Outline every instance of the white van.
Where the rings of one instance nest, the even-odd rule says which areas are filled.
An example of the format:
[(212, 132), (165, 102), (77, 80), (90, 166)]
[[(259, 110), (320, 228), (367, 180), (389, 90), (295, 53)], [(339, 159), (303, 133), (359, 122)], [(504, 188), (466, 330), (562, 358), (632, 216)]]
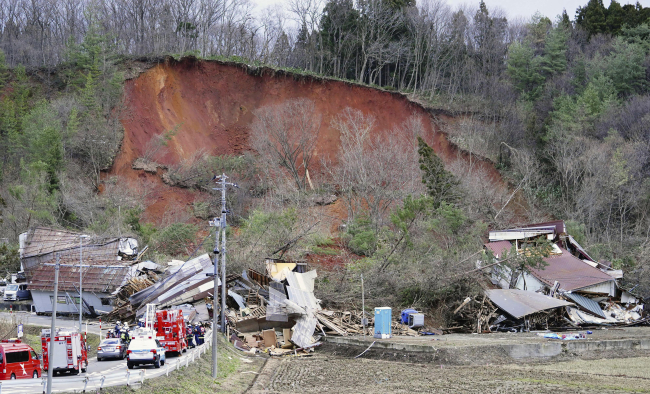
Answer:
[(3, 299), (6, 301), (17, 301), (18, 299), (18, 292), (22, 290), (24, 290), (23, 291), (27, 289), (27, 284), (17, 284), (13, 283), (7, 285), (5, 290)]

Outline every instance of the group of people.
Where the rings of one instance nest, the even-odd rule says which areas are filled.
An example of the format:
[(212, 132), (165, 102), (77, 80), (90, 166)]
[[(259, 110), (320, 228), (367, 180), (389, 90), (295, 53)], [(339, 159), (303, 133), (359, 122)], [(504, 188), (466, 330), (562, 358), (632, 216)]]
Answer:
[(197, 323), (193, 325), (189, 324), (186, 327), (186, 339), (188, 348), (192, 348), (199, 345), (203, 344), (205, 340), (205, 327)]
[(131, 338), (130, 335), (130, 330), (128, 325), (126, 322), (122, 323), (119, 321), (117, 321), (114, 329), (107, 332), (106, 338), (120, 338), (123, 343), (129, 343)]

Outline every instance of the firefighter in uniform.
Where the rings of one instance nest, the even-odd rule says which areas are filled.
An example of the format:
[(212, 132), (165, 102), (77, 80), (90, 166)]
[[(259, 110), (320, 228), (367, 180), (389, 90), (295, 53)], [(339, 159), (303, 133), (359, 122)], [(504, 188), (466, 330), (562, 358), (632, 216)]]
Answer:
[(201, 345), (204, 343), (205, 331), (204, 327), (202, 325), (200, 326), (199, 327), (199, 345)]

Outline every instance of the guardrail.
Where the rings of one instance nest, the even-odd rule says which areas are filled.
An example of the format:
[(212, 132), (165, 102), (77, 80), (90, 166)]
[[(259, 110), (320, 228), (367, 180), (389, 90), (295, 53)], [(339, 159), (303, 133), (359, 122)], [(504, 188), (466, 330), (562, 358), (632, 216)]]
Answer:
[[(150, 379), (164, 375), (169, 376), (170, 372), (189, 365), (206, 353), (212, 343), (212, 335), (206, 332), (204, 344), (189, 350), (180, 357), (166, 360), (165, 365), (155, 369), (120, 370), (108, 373), (100, 373), (83, 376), (57, 377), (52, 381), (52, 392), (85, 392), (90, 389), (96, 391), (107, 387), (124, 385), (131, 386), (143, 384), (145, 379)], [(47, 384), (47, 376), (40, 379), (21, 379), (0, 381), (0, 394), (27, 393), (45, 393)]]

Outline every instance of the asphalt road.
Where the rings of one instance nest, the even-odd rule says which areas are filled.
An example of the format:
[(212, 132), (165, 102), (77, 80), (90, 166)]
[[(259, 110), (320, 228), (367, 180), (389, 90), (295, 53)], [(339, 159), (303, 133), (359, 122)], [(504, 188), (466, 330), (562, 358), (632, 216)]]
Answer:
[[(17, 320), (26, 325), (34, 325), (50, 327), (51, 323), (51, 316), (40, 316), (27, 312), (15, 312), (13, 315), (15, 315)], [(78, 328), (78, 319), (74, 320), (67, 317), (57, 317), (56, 322), (56, 327), (71, 328)], [(87, 329), (89, 333), (100, 334), (98, 322), (91, 320), (83, 319), (83, 331), (86, 331), (86, 322), (87, 324)], [(0, 312), (0, 319), (10, 319), (12, 318), (12, 313), (6, 312)], [(103, 327), (103, 332), (105, 332), (107, 327)]]
[[(142, 365), (128, 371), (126, 360), (107, 360), (99, 362), (94, 356), (90, 361), (86, 372), (76, 376), (72, 376), (67, 374), (54, 377), (53, 391), (57, 392), (87, 389), (92, 390), (98, 389), (103, 376), (106, 380), (105, 385), (125, 384), (130, 381), (133, 385), (143, 378), (156, 378), (197, 357), (198, 349), (193, 349), (179, 357), (167, 355), (166, 365), (157, 369), (152, 365)], [(2, 393), (42, 393), (45, 379), (20, 379), (16, 381), (0, 381), (0, 389)], [(0, 312), (0, 319), (11, 319), (14, 315), (17, 322), (27, 325), (51, 326), (51, 316), (39, 316), (26, 312), (16, 312), (12, 314), (7, 312)], [(65, 317), (57, 317), (55, 327), (78, 328), (78, 320)], [(100, 334), (99, 325), (96, 321), (90, 321), (83, 320), (83, 330), (95, 334)], [(206, 345), (200, 347), (205, 351)], [(102, 330), (104, 334), (108, 326)]]

